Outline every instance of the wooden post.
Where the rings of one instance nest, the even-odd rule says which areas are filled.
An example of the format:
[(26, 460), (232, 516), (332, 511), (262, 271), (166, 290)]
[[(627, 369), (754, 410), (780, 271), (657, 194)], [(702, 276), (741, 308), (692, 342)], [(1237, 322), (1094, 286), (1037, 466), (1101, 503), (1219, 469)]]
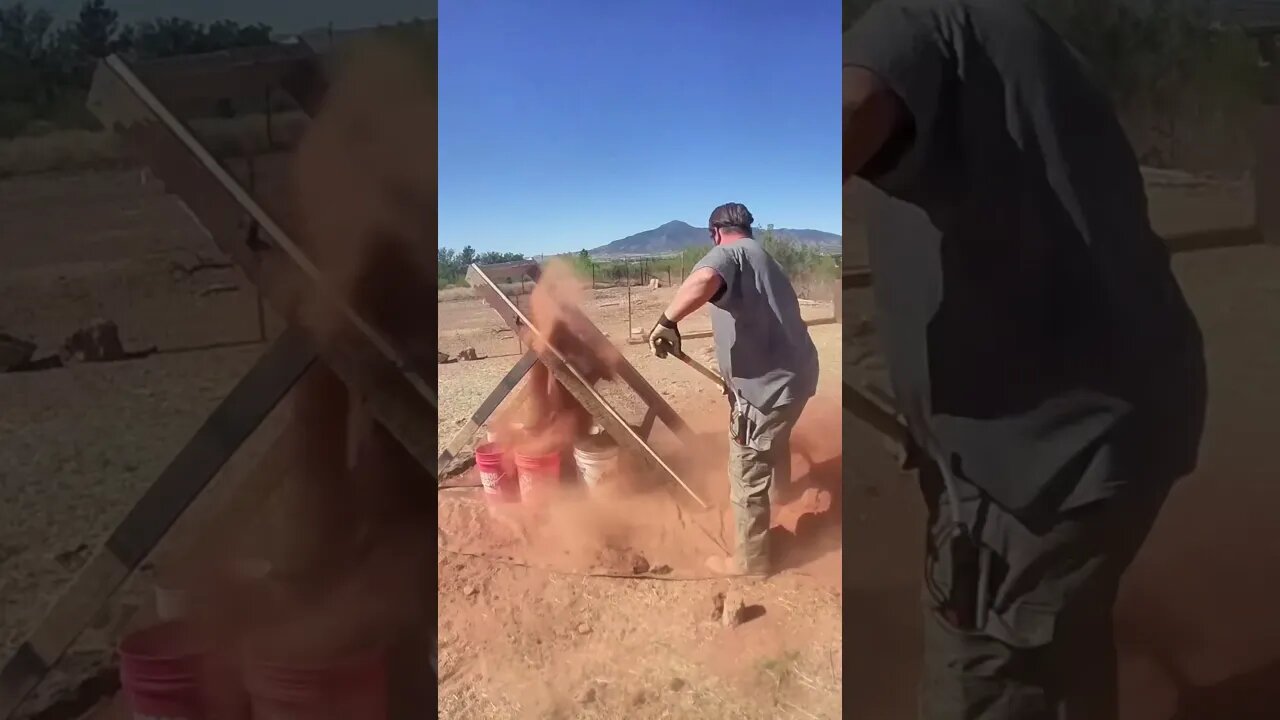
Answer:
[(1258, 37), (1262, 58), (1268, 62), (1265, 72), (1264, 90), (1256, 134), (1258, 155), (1254, 171), (1255, 197), (1255, 223), (1264, 243), (1274, 246), (1280, 246), (1280, 54), (1278, 50), (1276, 33)]
[(271, 87), (267, 86), (265, 92), (265, 123), (267, 146), (269, 150), (274, 150), (273, 119), (271, 103), (272, 99), (272, 94)]
[(632, 317), (631, 286), (629, 271), (629, 262), (625, 259), (623, 262), (626, 286), (627, 290), (627, 316), (628, 320), (627, 333), (628, 341), (632, 336), (632, 330), (633, 326)]
[(259, 335), (259, 342), (267, 342), (267, 333), (265, 323), (265, 307), (262, 293), (259, 289), (256, 293), (256, 304), (257, 320)]

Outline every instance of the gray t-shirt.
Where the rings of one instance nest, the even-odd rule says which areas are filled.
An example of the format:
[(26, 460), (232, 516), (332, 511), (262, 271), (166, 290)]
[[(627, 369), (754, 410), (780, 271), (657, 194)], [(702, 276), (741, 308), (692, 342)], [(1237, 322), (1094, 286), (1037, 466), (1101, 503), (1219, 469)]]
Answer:
[(869, 193), (865, 217), (881, 335), (897, 398), (917, 440), (953, 474), (982, 488), (1000, 504), (1024, 517), (1060, 511), (1107, 496), (1123, 484), (1186, 474), (1195, 464), (1205, 405), (1205, 380), (1200, 332), (1171, 271), (1168, 252), (1151, 228), (1138, 162), (1108, 98), (1078, 55), (1020, 0), (881, 0), (844, 36), (844, 65), (870, 69), (902, 100), (914, 129), (888, 146), (861, 175), (879, 191)]
[(785, 272), (755, 239), (745, 238), (712, 249), (693, 269), (712, 268), (723, 278), (725, 286), (711, 302), (710, 310), (719, 366), (730, 388), (756, 409), (767, 412), (790, 403), (805, 400), (815, 395), (818, 375), (818, 361), (816, 349), (801, 318), (797, 296)]

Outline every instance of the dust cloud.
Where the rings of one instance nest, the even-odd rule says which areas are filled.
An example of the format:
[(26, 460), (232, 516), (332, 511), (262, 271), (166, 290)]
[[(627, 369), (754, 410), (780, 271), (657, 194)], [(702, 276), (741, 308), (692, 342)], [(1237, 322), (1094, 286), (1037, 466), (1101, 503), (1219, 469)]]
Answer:
[[(621, 360), (621, 354), (607, 339), (597, 333), (584, 316), (573, 310), (581, 306), (584, 298), (582, 283), (568, 263), (553, 259), (542, 267), (540, 278), (529, 298), (527, 316), (537, 333), (530, 335), (530, 347), (544, 355), (551, 346), (589, 381), (614, 379)], [(591, 415), (541, 362), (531, 369), (519, 401), (500, 411), (492, 423), (495, 440), (505, 447), (526, 455), (543, 455), (567, 452), (577, 440), (587, 436), (593, 424)]]
[[(292, 391), (292, 425), (284, 435), (288, 459), (282, 485), (260, 518), (266, 526), (258, 551), (273, 567), (268, 579), (242, 577), (226, 547), (204, 548), (205, 567), (215, 569), (189, 590), (200, 601), (192, 611), (196, 628), (222, 649), (250, 648), (253, 657), (300, 666), (322, 666), (373, 653), (386, 659), (401, 716), (418, 715), (430, 702), (425, 689), (434, 687), (428, 656), (434, 645), (432, 540), (435, 493), (431, 475), (379, 425), (329, 368), (318, 362)], [(297, 147), (293, 169), (292, 237), (324, 277), (330, 291), (422, 368), (436, 341), (428, 312), (436, 300), (436, 100), (434, 50), (429, 61), (416, 43), (431, 44), (429, 37), (381, 36), (344, 52), (324, 103)], [(321, 349), (355, 331), (333, 301), (297, 287), (285, 316), (308, 329)]]

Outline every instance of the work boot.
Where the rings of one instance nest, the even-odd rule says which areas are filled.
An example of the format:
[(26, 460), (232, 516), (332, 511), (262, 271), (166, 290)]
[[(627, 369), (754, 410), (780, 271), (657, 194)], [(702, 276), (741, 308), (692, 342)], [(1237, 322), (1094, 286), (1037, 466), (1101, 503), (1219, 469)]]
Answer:
[(745, 569), (737, 559), (731, 556), (716, 555), (708, 558), (705, 563), (706, 567), (715, 574), (726, 577), (765, 577), (769, 575), (769, 571), (762, 569)]

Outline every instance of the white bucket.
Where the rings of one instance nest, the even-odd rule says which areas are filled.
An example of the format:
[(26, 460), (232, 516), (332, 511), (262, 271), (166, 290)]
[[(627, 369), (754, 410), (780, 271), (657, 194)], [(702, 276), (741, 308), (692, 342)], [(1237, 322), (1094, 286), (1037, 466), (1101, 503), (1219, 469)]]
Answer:
[(616, 476), (618, 467), (618, 449), (615, 445), (602, 447), (597, 443), (576, 445), (573, 454), (580, 478), (590, 492), (598, 492), (609, 487)]

